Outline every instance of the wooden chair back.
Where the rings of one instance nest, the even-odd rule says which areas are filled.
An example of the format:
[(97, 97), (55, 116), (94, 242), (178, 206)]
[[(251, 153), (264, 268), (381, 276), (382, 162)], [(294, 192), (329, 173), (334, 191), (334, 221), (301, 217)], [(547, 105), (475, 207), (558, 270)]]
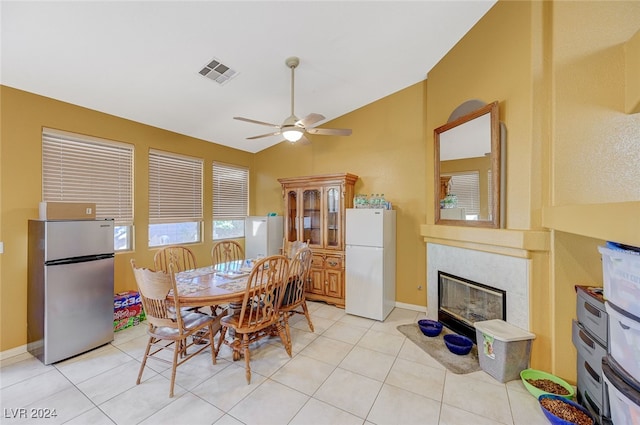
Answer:
[(244, 251), (242, 247), (238, 242), (230, 240), (226, 240), (215, 243), (211, 251), (212, 264), (215, 265), (225, 263), (230, 261), (243, 260), (244, 258)]
[(189, 248), (177, 245), (175, 246), (168, 246), (160, 249), (154, 256), (154, 265), (155, 269), (167, 273), (169, 272), (169, 265), (172, 264), (176, 273), (197, 268), (195, 255), (193, 253)]
[(305, 284), (308, 282), (311, 268), (312, 258), (312, 250), (308, 247), (303, 247), (297, 251), (293, 259), (289, 264), (289, 268), (286, 291), (281, 304), (281, 309), (293, 309), (300, 305), (305, 299), (304, 295), (305, 291)]
[(288, 273), (288, 259), (282, 255), (268, 256), (256, 262), (249, 276), (236, 331), (242, 333), (255, 332), (277, 322), (279, 317), (279, 308), (284, 295), (284, 287)]
[(309, 246), (309, 240), (305, 241), (289, 241), (285, 238), (283, 243), (282, 254), (286, 256), (289, 260), (293, 259), (298, 251), (303, 248)]
[(155, 327), (165, 327), (177, 329), (181, 335), (183, 329), (182, 316), (175, 311), (180, 311), (179, 299), (176, 295), (178, 293), (173, 264), (169, 263), (169, 272), (155, 271), (148, 269), (136, 267), (135, 262), (132, 258), (131, 263), (145, 314), (150, 326)]

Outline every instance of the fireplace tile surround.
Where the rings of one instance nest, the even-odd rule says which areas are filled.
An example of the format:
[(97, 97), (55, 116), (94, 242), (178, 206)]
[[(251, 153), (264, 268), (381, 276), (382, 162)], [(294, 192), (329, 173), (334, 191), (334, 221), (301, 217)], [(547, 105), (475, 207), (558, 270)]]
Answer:
[(530, 259), (434, 243), (428, 242), (427, 247), (427, 317), (433, 320), (437, 320), (438, 312), (438, 270), (503, 290), (507, 292), (507, 308), (506, 321), (524, 330), (530, 330), (529, 294), (530, 274)]

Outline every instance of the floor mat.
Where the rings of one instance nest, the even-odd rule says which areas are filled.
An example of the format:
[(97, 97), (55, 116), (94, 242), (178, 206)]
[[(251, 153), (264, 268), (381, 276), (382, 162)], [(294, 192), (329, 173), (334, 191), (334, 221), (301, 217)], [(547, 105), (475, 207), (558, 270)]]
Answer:
[(450, 371), (457, 374), (465, 374), (481, 370), (478, 357), (477, 345), (474, 345), (470, 353), (466, 355), (457, 355), (450, 352), (444, 343), (443, 336), (448, 333), (455, 333), (447, 328), (443, 328), (442, 332), (436, 337), (428, 337), (423, 334), (417, 324), (413, 323), (404, 325), (397, 326), (397, 329), (419, 347), (440, 363)]

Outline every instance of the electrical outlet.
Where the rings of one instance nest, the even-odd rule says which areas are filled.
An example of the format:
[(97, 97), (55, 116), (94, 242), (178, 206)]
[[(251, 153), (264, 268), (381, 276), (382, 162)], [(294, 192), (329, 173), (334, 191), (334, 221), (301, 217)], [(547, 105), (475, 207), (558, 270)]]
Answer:
[(90, 208), (86, 208), (86, 213), (87, 215), (91, 215), (92, 213), (92, 208), (88, 207)]

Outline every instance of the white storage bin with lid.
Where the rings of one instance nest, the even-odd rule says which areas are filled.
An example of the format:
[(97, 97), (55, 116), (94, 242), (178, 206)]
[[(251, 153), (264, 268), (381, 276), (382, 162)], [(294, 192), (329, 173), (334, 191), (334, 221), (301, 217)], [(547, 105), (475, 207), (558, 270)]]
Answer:
[(531, 346), (531, 341), (535, 338), (535, 334), (525, 331), (500, 319), (475, 322), (479, 362), (482, 369), (500, 382), (506, 382), (520, 378), (520, 372), (529, 366)]
[(605, 299), (635, 316), (640, 317), (640, 252), (636, 252), (629, 249), (616, 248), (614, 243), (607, 245), (615, 248), (607, 247), (597, 247), (602, 256), (603, 278), (604, 295)]
[[(618, 365), (627, 373), (636, 380), (640, 382), (640, 318), (622, 310), (618, 306), (606, 301), (605, 307), (609, 316), (609, 335), (608, 352)], [(640, 303), (640, 298), (635, 302)]]

